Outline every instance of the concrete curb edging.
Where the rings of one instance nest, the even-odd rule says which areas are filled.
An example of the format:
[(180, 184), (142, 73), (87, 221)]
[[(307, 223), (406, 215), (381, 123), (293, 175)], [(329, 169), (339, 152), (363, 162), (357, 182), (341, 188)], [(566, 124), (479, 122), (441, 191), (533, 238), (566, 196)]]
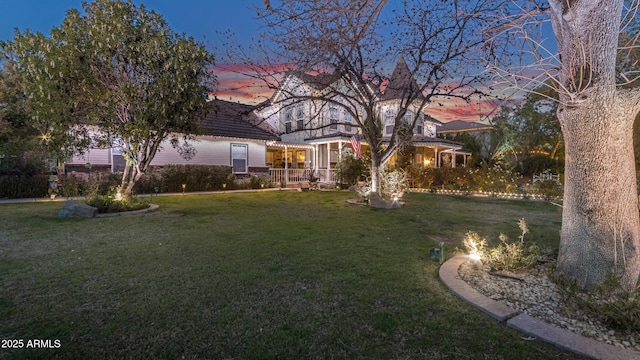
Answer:
[(552, 325), (511, 308), (504, 304), (486, 297), (458, 277), (458, 269), (467, 259), (467, 255), (456, 255), (442, 264), (439, 270), (439, 277), (446, 287), (456, 295), (473, 306), (500, 322), (504, 322), (507, 326), (516, 330), (577, 354), (597, 359), (610, 360), (617, 360), (640, 359), (640, 353), (632, 350), (618, 347), (595, 340)]

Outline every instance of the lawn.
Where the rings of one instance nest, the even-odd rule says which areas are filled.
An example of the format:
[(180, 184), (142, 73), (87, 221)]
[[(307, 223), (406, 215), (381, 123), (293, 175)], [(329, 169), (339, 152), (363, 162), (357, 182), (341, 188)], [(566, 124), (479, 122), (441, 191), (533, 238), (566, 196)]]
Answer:
[(159, 197), (152, 199), (161, 209), (143, 215), (82, 220), (59, 219), (55, 216), (62, 203), (0, 204), (0, 339), (59, 340), (58, 349), (0, 349), (0, 358), (229, 359), (576, 359), (581, 358), (541, 342), (523, 340), (523, 335), (494, 321), (450, 294), (437, 278), (438, 264), (429, 258), (429, 249), (444, 240), (448, 257), (469, 229), (493, 239), (502, 231), (516, 240), (518, 218), (525, 217), (531, 231), (530, 237), (545, 248), (557, 247), (560, 224), (559, 209), (547, 203), (408, 194), (404, 208), (389, 210), (367, 208), (345, 203), (352, 195), (346, 192), (274, 192)]

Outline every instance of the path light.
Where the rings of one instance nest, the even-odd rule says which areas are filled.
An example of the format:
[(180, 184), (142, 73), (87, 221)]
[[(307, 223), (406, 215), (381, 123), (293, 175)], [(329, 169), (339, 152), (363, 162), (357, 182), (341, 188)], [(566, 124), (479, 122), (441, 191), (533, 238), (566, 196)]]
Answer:
[(118, 186), (118, 189), (115, 196), (115, 200), (118, 201), (122, 201), (122, 195), (121, 190)]
[(262, 190), (263, 188), (264, 190), (265, 185), (266, 184), (262, 183), (260, 185)]
[(444, 243), (440, 242), (438, 248), (431, 248), (430, 251), (430, 256), (432, 260), (438, 260), (441, 265), (443, 263), (444, 249)]
[(183, 195), (185, 195), (186, 183), (183, 183), (182, 185)]
[(223, 190), (224, 191), (226, 191), (227, 184), (225, 183), (222, 184)]

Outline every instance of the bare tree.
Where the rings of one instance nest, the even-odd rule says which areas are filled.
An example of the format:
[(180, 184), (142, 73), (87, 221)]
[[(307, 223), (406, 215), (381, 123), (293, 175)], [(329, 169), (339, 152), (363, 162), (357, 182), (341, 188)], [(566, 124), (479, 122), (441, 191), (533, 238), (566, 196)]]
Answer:
[[(517, 10), (508, 15), (512, 21), (506, 26), (493, 28), (496, 39), (506, 34), (516, 35), (521, 43), (530, 46), (521, 48), (528, 56), (528, 65), (515, 71), (498, 63), (493, 69), (497, 75), (519, 89), (528, 89), (527, 85), (549, 85), (559, 94), (557, 115), (561, 125), (565, 141), (565, 184), (562, 233), (557, 268), (558, 272), (577, 281), (584, 289), (601, 283), (613, 274), (627, 291), (635, 290), (640, 272), (640, 223), (633, 152), (633, 122), (640, 109), (640, 85), (636, 54), (638, 49), (637, 34), (637, 1), (613, 0), (549, 0), (548, 2), (534, 1), (515, 1), (506, 9)], [(557, 53), (534, 35), (544, 20), (550, 20), (557, 43)]]
[[(412, 132), (399, 130), (414, 127), (419, 117), (414, 115), (408, 122), (406, 114), (422, 114), (426, 107), (437, 104), (440, 98), (460, 98), (468, 101), (483, 94), (476, 86), (480, 83), (479, 50), (485, 40), (481, 30), (488, 24), (476, 14), (496, 11), (500, 1), (483, 0), (423, 2), (399, 1), (390, 4), (386, 1), (310, 0), (303, 1), (285, 0), (274, 4), (266, 1), (267, 6), (257, 12), (265, 25), (265, 38), (270, 41), (271, 49), (264, 46), (257, 52), (259, 59), (240, 48), (226, 44), (228, 61), (235, 64), (242, 63), (248, 71), (244, 73), (275, 90), (289, 92), (270, 100), (291, 103), (312, 100), (320, 106), (337, 106), (350, 114), (360, 129), (362, 139), (368, 144), (371, 152), (372, 191), (379, 191), (379, 170), (401, 145), (411, 140)], [(316, 80), (319, 91), (300, 91), (282, 86), (290, 77), (286, 74), (294, 74), (308, 83)], [(384, 126), (389, 124), (388, 114), (383, 114), (380, 103), (394, 103), (396, 110), (392, 115), (393, 130), (389, 138), (382, 139)], [(288, 65), (274, 73), (275, 63)], [(395, 73), (390, 75), (392, 66), (397, 63)], [(309, 121), (309, 126), (320, 123)]]

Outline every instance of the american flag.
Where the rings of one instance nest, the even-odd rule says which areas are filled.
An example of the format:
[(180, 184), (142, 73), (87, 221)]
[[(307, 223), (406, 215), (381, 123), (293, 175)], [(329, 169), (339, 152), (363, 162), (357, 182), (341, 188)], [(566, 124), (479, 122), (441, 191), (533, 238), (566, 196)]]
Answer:
[(356, 158), (360, 158), (361, 154), (361, 150), (360, 139), (359, 133), (355, 133), (350, 139), (350, 142), (353, 150), (356, 156)]

